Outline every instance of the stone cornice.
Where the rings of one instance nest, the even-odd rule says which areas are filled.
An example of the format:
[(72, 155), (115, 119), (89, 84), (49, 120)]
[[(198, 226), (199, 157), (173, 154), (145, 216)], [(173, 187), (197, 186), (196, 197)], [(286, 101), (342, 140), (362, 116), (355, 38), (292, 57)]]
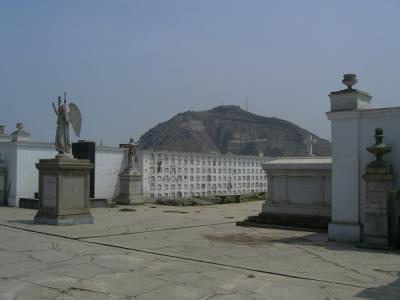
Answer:
[(366, 109), (354, 110), (340, 111), (326, 112), (326, 114), (329, 120), (340, 119), (346, 119), (358, 117), (364, 118), (365, 117), (380, 117), (384, 115), (385, 116), (399, 116), (400, 114), (400, 107), (389, 107), (387, 108), (374, 108)]

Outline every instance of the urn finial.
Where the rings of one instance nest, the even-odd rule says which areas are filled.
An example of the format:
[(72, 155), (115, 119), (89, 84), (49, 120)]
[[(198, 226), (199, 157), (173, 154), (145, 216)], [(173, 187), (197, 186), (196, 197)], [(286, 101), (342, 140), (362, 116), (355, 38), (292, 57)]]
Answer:
[(356, 84), (357, 82), (356, 74), (344, 74), (343, 77), (342, 83), (347, 86), (348, 89), (352, 89), (352, 86)]
[(18, 122), (17, 124), (16, 122), (16, 127), (18, 131), (19, 131), (23, 130), (24, 126), (24, 124), (20, 122)]
[(383, 141), (384, 136), (382, 128), (376, 128), (374, 137), (375, 139), (375, 144), (370, 147), (367, 148), (367, 151), (371, 153), (376, 155), (376, 161), (382, 161), (383, 159), (383, 155), (390, 152), (392, 149), (391, 147), (386, 145)]

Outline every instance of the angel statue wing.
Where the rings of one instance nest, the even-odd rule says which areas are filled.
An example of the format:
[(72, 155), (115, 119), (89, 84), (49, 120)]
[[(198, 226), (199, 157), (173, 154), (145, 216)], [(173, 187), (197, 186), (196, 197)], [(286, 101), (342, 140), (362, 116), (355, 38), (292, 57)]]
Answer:
[(80, 135), (82, 120), (81, 112), (80, 111), (77, 106), (73, 103), (69, 103), (70, 117), (70, 121), (72, 125), (72, 127), (76, 135), (79, 137)]

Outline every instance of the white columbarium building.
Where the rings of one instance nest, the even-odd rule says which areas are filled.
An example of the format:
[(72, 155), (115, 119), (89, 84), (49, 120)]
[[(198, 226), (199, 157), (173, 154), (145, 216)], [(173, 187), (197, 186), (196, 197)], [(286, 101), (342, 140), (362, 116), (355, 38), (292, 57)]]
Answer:
[(143, 151), (139, 153), (138, 162), (138, 167), (143, 176), (143, 193), (146, 198), (167, 198), (171, 199), (198, 196), (241, 195), (267, 191), (267, 178), (262, 168), (262, 164), (270, 160), (268, 157), (258, 156), (207, 154), (195, 153)]

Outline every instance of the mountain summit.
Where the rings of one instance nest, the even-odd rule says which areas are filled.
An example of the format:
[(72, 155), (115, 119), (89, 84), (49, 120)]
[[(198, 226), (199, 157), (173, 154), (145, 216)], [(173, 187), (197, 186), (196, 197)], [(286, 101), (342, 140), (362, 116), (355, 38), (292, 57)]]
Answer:
[[(145, 133), (138, 141), (142, 149), (162, 150), (186, 152), (221, 153), (229, 153), (245, 155), (257, 155), (262, 152), (266, 156), (306, 156), (308, 147), (305, 142), (309, 138), (311, 133), (290, 122), (280, 119), (260, 116), (246, 111), (235, 105), (217, 106), (211, 110), (198, 112), (190, 111), (180, 113), (169, 120), (159, 124)], [(313, 153), (318, 156), (330, 156), (330, 142), (314, 135), (316, 142), (313, 146)]]

